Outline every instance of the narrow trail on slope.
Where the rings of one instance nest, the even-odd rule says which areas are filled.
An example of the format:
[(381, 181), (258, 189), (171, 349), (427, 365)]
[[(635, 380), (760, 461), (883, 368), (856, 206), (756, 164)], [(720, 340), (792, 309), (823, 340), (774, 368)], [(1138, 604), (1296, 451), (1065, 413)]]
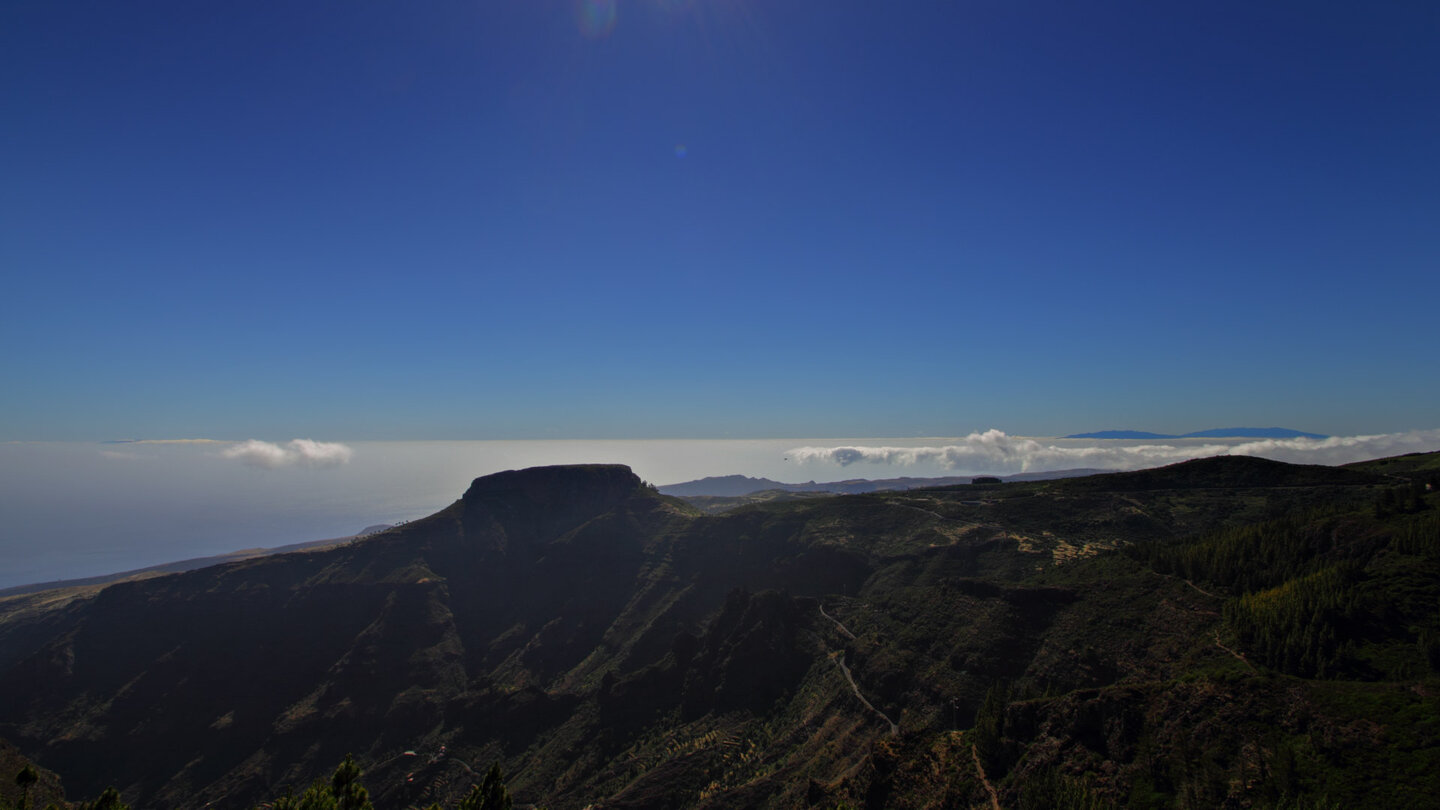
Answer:
[[(856, 697), (872, 712), (889, 724), (891, 736), (899, 734), (899, 726), (867, 700), (861, 692), (848, 667), (844, 662), (844, 650), (830, 652), (829, 656), (838, 666)], [(834, 624), (838, 631), (851, 640), (855, 640), (856, 636), (837, 619), (831, 616), (817, 602), (817, 607), (821, 615)]]
[(1168, 574), (1157, 571), (1153, 572), (1167, 579), (1182, 581), (1193, 590), (1203, 595), (1223, 602), (1228, 598), (1201, 588), (1192, 581), (1173, 574)]
[(1253, 672), (1258, 672), (1255, 666), (1246, 659), (1244, 655), (1224, 645), (1221, 641), (1218, 628), (1214, 634), (1214, 640), (1217, 647), (1231, 655), (1243, 663)]
[(889, 724), (891, 736), (897, 736), (900, 730), (899, 726), (867, 700), (860, 691), (851, 672), (843, 660), (844, 654), (842, 650), (830, 653), (831, 659), (837, 664), (850, 686), (856, 697), (872, 712)]
[(935, 511), (897, 500), (888, 499), (883, 502), (887, 505), (921, 512), (941, 520), (950, 521), (955, 521), (959, 520), (958, 518), (947, 516)]
[(1205, 590), (1201, 588), (1188, 579), (1182, 580), (1193, 589), (1198, 592), (1209, 597), (1222, 600), (1225, 598)]
[(1162, 598), (1160, 605), (1173, 607), (1178, 610), (1182, 610), (1197, 614), (1209, 616), (1220, 617), (1220, 613), (1216, 611), (1190, 607), (1190, 606), (1176, 603), (1166, 598)]
[(824, 610), (823, 605), (818, 605), (819, 612), (825, 618), (832, 622), (839, 631), (846, 637), (853, 641), (857, 637), (837, 619), (831, 616)]
[[(1243, 663), (1253, 672), (1258, 672), (1257, 668), (1241, 653), (1223, 644), (1220, 637), (1220, 631), (1217, 627), (1214, 631), (1214, 643), (1220, 649)], [(1190, 580), (1167, 574), (1161, 575), (1171, 579), (1179, 579), (1199, 593), (1211, 598), (1224, 601), (1225, 597), (1212, 593), (1201, 588)], [(1193, 612), (1211, 615), (1220, 615), (1214, 611), (1210, 611), (1187, 608)]]
[(992, 810), (1001, 810), (997, 792), (993, 786), (989, 781), (981, 763), (976, 746), (972, 743), (970, 746), (973, 760), (976, 771), (981, 782), (989, 794)]

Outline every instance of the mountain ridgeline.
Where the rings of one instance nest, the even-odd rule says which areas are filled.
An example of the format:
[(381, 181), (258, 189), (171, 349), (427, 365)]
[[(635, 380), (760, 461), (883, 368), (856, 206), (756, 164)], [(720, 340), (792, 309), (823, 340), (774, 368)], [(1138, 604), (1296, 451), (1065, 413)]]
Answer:
[(97, 589), (16, 595), (0, 601), (0, 733), (67, 796), (92, 798), (111, 785), (135, 808), (254, 807), (304, 790), (352, 753), (376, 808), (456, 806), (499, 764), (516, 803), (552, 807), (1173, 807), (1426, 806), (1440, 791), (1440, 511), (1433, 502), (1440, 454), (1331, 468), (1222, 456), (1141, 472), (998, 485), (941, 487), (756, 504), (713, 515), (653, 490), (623, 466), (587, 465), (511, 471), (477, 479), (460, 500), (434, 515), (326, 550), (265, 557)]
[[(784, 483), (765, 478), (755, 478), (739, 475), (706, 478), (658, 487), (659, 493), (685, 498), (705, 497), (734, 498), (765, 492), (779, 492), (797, 494), (856, 494), (895, 490), (925, 489), (972, 483), (976, 476), (951, 476), (926, 478), (906, 477), (887, 479), (851, 479), (827, 482)], [(1012, 481), (1031, 481), (1091, 475), (1107, 471), (1098, 469), (1073, 469), (998, 476), (999, 480)]]

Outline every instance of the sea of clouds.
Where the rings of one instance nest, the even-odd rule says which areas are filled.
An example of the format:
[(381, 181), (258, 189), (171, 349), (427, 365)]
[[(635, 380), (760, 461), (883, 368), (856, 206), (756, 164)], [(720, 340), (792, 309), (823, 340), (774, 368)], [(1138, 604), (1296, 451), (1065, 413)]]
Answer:
[(1232, 442), (1084, 440), (1042, 439), (1012, 436), (993, 429), (970, 434), (952, 443), (935, 446), (882, 446), (872, 445), (804, 446), (789, 450), (789, 457), (801, 463), (837, 464), (846, 467), (857, 464), (893, 466), (928, 466), (966, 472), (1014, 473), (1085, 468), (1115, 470), (1132, 470), (1218, 455), (1256, 456), (1293, 463), (1333, 465), (1440, 448), (1440, 429), (1371, 435), (1251, 440)]

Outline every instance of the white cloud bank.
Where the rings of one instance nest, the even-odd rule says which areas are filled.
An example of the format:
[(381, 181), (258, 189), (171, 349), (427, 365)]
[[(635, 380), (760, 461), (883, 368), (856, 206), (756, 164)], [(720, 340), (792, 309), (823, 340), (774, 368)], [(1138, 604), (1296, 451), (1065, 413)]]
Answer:
[(1137, 443), (1115, 440), (1042, 440), (1011, 436), (993, 428), (982, 433), (972, 433), (952, 445), (924, 447), (854, 446), (793, 448), (787, 457), (802, 463), (830, 463), (846, 466), (858, 463), (898, 466), (933, 465), (953, 471), (1008, 473), (1086, 468), (1132, 470), (1216, 455), (1248, 455), (1295, 463), (1334, 465), (1407, 453), (1440, 449), (1440, 429), (1389, 434), (1342, 437), (1249, 440), (1241, 442), (1165, 443)]
[(349, 462), (354, 451), (344, 444), (320, 442), (309, 439), (294, 439), (283, 445), (252, 439), (225, 449), (222, 454), (225, 458), (236, 459), (248, 465), (272, 469), (290, 466), (323, 467), (335, 467)]

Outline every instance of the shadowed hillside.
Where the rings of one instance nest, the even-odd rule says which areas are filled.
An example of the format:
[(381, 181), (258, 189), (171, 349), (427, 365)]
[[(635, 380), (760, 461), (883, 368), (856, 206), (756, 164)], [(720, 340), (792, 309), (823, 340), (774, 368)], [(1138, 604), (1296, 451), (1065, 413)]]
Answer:
[(0, 601), (0, 735), (84, 798), (114, 784), (134, 807), (250, 806), (304, 787), (353, 752), (377, 807), (453, 806), (494, 762), (502, 763), (517, 802), (554, 807), (900, 807), (989, 805), (991, 789), (1004, 807), (1264, 807), (1391, 796), (1399, 807), (1437, 790), (1440, 770), (1438, 512), (1419, 478), (1222, 456), (1134, 474), (768, 502), (708, 516), (652, 490), (624, 467), (595, 465), (518, 470), (477, 479), (460, 500), (435, 515), (333, 549), (250, 560), (94, 590)]

